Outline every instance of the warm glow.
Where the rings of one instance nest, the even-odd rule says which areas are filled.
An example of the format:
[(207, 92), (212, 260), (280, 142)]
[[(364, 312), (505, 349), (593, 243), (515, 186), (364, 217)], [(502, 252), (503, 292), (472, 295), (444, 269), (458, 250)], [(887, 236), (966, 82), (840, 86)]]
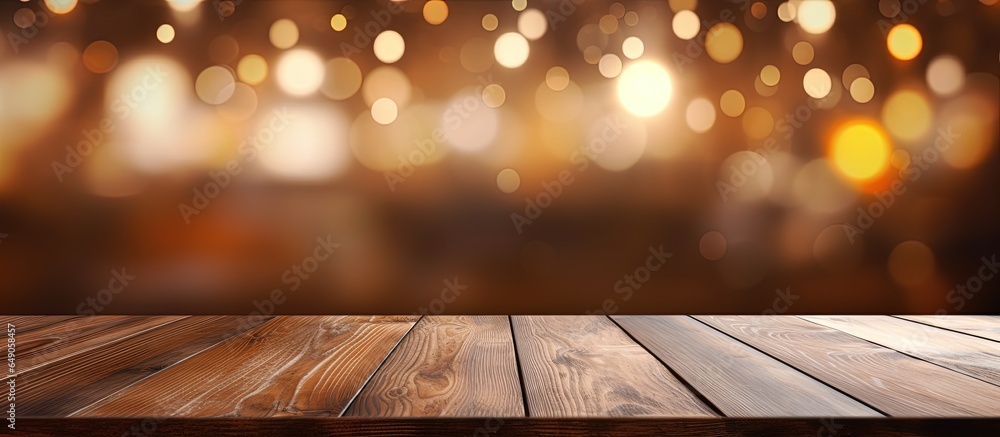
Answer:
[(721, 64), (730, 63), (739, 57), (742, 51), (744, 42), (742, 34), (738, 28), (732, 24), (723, 22), (715, 25), (708, 30), (705, 39), (705, 48), (710, 58)]
[(372, 104), (371, 113), (373, 120), (382, 125), (388, 125), (397, 119), (398, 111), (397, 105), (391, 99), (385, 98), (380, 98)]
[(697, 15), (692, 10), (682, 10), (675, 15), (672, 21), (672, 27), (673, 31), (677, 37), (685, 40), (689, 40), (695, 37), (700, 30), (700, 22)]
[(795, 12), (795, 19), (803, 30), (812, 34), (821, 34), (826, 32), (833, 26), (836, 16), (836, 10), (834, 4), (829, 0), (809, 0), (799, 2)]
[(346, 17), (342, 14), (335, 14), (331, 19), (330, 24), (332, 29), (339, 32), (344, 30), (347, 25), (347, 21)]
[(198, 76), (195, 83), (195, 90), (198, 97), (204, 102), (213, 105), (218, 105), (226, 102), (234, 94), (236, 81), (232, 73), (228, 68), (221, 66), (210, 66), (201, 72)]
[(77, 0), (45, 0), (44, 2), (46, 7), (54, 13), (59, 14), (64, 14), (68, 13), (73, 10), (76, 6), (78, 2)]
[(430, 24), (435, 25), (441, 24), (447, 19), (449, 12), (447, 4), (442, 0), (432, 0), (425, 3), (422, 11), (425, 21)]
[(930, 104), (924, 96), (915, 90), (902, 90), (894, 93), (886, 100), (882, 110), (882, 120), (884, 125), (893, 136), (902, 140), (910, 142), (918, 140), (924, 136), (931, 127), (933, 120), (933, 112)]
[(899, 24), (892, 28), (888, 34), (887, 39), (887, 44), (889, 52), (896, 58), (904, 61), (913, 59), (918, 56), (922, 49), (922, 37), (918, 30), (913, 26), (909, 24)]
[(319, 56), (311, 50), (301, 49), (295, 49), (283, 55), (278, 62), (276, 72), (278, 83), (281, 89), (290, 95), (303, 96), (313, 93), (318, 90), (324, 80), (324, 65)]
[(252, 85), (256, 85), (262, 82), (266, 78), (268, 71), (268, 67), (266, 62), (263, 57), (255, 54), (248, 54), (241, 59), (237, 66), (237, 75), (242, 82)]
[(517, 25), (518, 30), (523, 36), (529, 40), (536, 40), (542, 37), (547, 30), (548, 22), (543, 13), (536, 9), (529, 9), (524, 11), (518, 16)]
[(275, 48), (286, 49), (293, 47), (298, 42), (299, 36), (299, 31), (295, 23), (288, 19), (281, 19), (274, 22), (269, 29), (269, 40)]
[(159, 41), (164, 44), (172, 42), (175, 37), (175, 30), (170, 24), (164, 24), (159, 26), (156, 32), (156, 36)]
[(530, 49), (527, 40), (521, 34), (514, 32), (510, 32), (502, 35), (496, 40), (494, 47), (494, 55), (498, 63), (507, 68), (517, 68), (524, 64), (528, 58)]
[(813, 68), (806, 72), (803, 78), (803, 87), (806, 93), (813, 98), (820, 99), (826, 97), (830, 92), (832, 88), (832, 80), (827, 72), (818, 68)]
[(622, 44), (622, 52), (624, 56), (630, 59), (636, 59), (642, 56), (644, 52), (644, 44), (642, 40), (633, 36), (625, 39)]
[(563, 91), (569, 84), (570, 80), (568, 72), (565, 68), (558, 66), (554, 66), (547, 71), (545, 80), (548, 87), (554, 91)]
[(375, 56), (381, 61), (387, 64), (395, 63), (403, 56), (405, 49), (405, 44), (402, 36), (397, 32), (391, 30), (380, 33), (376, 38), (373, 45)]
[(626, 67), (618, 79), (617, 93), (620, 101), (627, 111), (635, 115), (645, 117), (653, 116), (663, 111), (669, 102), (673, 89), (670, 75), (659, 65), (650, 61), (640, 61), (631, 64)]
[(835, 133), (829, 150), (830, 158), (840, 173), (856, 181), (866, 181), (879, 177), (888, 166), (891, 150), (891, 146), (886, 135), (876, 124), (868, 122), (852, 122), (842, 127)]
[(942, 55), (933, 59), (929, 65), (926, 74), (927, 85), (938, 95), (946, 96), (954, 94), (964, 86), (965, 72), (964, 68), (960, 60), (953, 56), (947, 55)]

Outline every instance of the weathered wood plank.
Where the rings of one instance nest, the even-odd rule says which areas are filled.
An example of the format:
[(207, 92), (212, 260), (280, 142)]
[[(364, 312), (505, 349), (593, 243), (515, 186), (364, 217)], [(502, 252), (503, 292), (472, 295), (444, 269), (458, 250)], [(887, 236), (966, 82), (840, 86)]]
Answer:
[(970, 377), (871, 343), (838, 330), (793, 317), (739, 316), (696, 316), (701, 320), (845, 392), (890, 415), (910, 417), (923, 416), (1000, 416), (1000, 388)]
[(184, 316), (93, 316), (67, 318), (53, 317), (54, 323), (44, 325), (26, 332), (20, 331), (17, 337), (18, 354), (17, 369), (19, 373), (29, 371), (48, 362), (66, 358), (112, 342), (122, 340), (143, 332), (184, 318)]
[(996, 316), (936, 316), (932, 315), (930, 316), (895, 316), (897, 317), (917, 322), (992, 340), (1000, 342), (1000, 317)]
[(260, 322), (246, 322), (245, 318), (234, 316), (191, 316), (137, 334), (117, 341), (113, 341), (56, 361), (51, 361), (17, 376), (18, 392), (18, 414), (24, 416), (65, 416), (173, 364), (199, 352)]
[(605, 316), (513, 316), (512, 321), (515, 340), (524, 381), (529, 413), (532, 417), (627, 416), (715, 416), (711, 409), (697, 398), (653, 356), (632, 340)]
[(344, 415), (351, 416), (399, 417), (404, 416), (469, 416), (494, 417), (524, 416), (524, 409), (512, 337), (508, 318), (504, 316), (425, 316), (412, 330), (365, 387)]
[(803, 316), (806, 320), (836, 329), (878, 344), (1000, 386), (1000, 347), (992, 341), (888, 316)]
[(662, 360), (725, 414), (734, 417), (763, 416), (881, 416), (879, 413), (803, 373), (701, 323), (686, 316), (613, 316), (615, 321)]
[(282, 416), (339, 416), (387, 356), (420, 317), (416, 316), (398, 317), (337, 316), (279, 316), (264, 324), (209, 349), (110, 396), (78, 412), (74, 416), (101, 417), (105, 416), (259, 417)]

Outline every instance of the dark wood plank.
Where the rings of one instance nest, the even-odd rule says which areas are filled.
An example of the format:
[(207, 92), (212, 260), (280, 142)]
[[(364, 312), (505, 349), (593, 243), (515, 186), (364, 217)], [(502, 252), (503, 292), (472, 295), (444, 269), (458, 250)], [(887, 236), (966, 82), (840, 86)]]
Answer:
[(701, 320), (764, 351), (892, 416), (1000, 416), (1000, 391), (997, 387), (970, 377), (871, 343), (840, 331), (794, 317), (738, 316), (696, 316)]
[(156, 374), (78, 412), (74, 416), (225, 417), (313, 416), (339, 416), (386, 357), (419, 318), (418, 316), (393, 317), (341, 316), (279, 316), (260, 326), (220, 344)]
[(17, 376), (18, 396), (18, 414), (24, 416), (63, 416), (68, 415), (156, 372), (260, 323), (264, 319), (233, 316), (191, 316), (140, 333), (119, 341), (113, 341), (65, 358), (47, 363)]
[(533, 417), (623, 416), (715, 416), (711, 409), (693, 394), (654, 357), (633, 341), (605, 316), (513, 316), (512, 323), (524, 382), (529, 414)]
[(381, 437), (418, 435), (429, 436), (603, 436), (711, 437), (734, 436), (817, 436), (821, 437), (860, 436), (979, 436), (1000, 435), (1000, 419), (944, 419), (768, 418), (735, 419), (731, 418), (704, 419), (684, 418), (576, 418), (572, 419), (540, 418), (316, 418), (307, 417), (293, 419), (187, 419), (179, 418), (153, 419), (117, 418), (23, 419), (18, 421), (18, 434), (28, 436), (186, 436), (195, 437), (214, 436), (234, 437), (257, 436), (316, 436), (339, 435)]
[(952, 316), (948, 315), (942, 316), (895, 316), (897, 317), (917, 322), (992, 340), (1000, 342), (1000, 317), (996, 316)]
[(56, 322), (17, 335), (18, 354), (17, 369), (19, 373), (26, 372), (52, 361), (63, 359), (115, 341), (120, 341), (146, 331), (184, 318), (184, 316), (91, 316), (67, 318), (62, 320), (58, 317), (54, 318)]
[(6, 329), (6, 324), (14, 324), (18, 333), (25, 333), (51, 325), (63, 321), (80, 317), (82, 316), (67, 316), (63, 315), (47, 316), (20, 316), (0, 315), (0, 323), (3, 323)]
[(992, 341), (888, 316), (803, 316), (806, 320), (836, 329), (878, 344), (1000, 386), (1000, 346)]
[(635, 338), (655, 354), (725, 414), (732, 417), (769, 416), (881, 416), (879, 413), (801, 372), (699, 322), (686, 316), (613, 316), (615, 320)]
[(524, 410), (515, 354), (508, 317), (502, 316), (425, 316), (412, 330), (365, 387), (344, 415), (353, 416), (399, 417), (404, 416), (471, 416), (494, 417), (524, 416)]

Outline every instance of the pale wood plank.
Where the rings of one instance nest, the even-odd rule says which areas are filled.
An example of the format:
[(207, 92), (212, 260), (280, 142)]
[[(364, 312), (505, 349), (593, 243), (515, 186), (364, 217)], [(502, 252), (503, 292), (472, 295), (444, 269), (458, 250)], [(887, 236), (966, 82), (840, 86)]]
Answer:
[(19, 416), (64, 416), (93, 403), (119, 390), (263, 321), (259, 319), (249, 322), (238, 316), (190, 316), (121, 339), (108, 342), (56, 361), (50, 361), (31, 370), (17, 374)]
[(512, 323), (525, 386), (529, 414), (533, 417), (626, 416), (715, 416), (710, 407), (704, 404), (675, 377), (653, 356), (632, 340), (605, 316), (513, 316)]
[(500, 417), (523, 416), (524, 410), (510, 325), (506, 316), (424, 316), (390, 356), (348, 409), (344, 416), (368, 416), (391, 417), (418, 416), (447, 416)]
[(1000, 416), (1000, 388), (970, 377), (871, 343), (838, 330), (789, 316), (695, 316), (701, 320), (764, 351), (892, 416), (918, 417), (935, 416)]
[(662, 360), (725, 414), (736, 417), (763, 416), (882, 416), (879, 413), (801, 372), (687, 316), (613, 316), (615, 320), (634, 337)]
[(278, 316), (265, 324), (222, 343), (154, 375), (78, 412), (74, 416), (96, 417), (147, 416), (219, 417), (339, 416), (386, 357), (418, 319), (418, 316), (393, 317), (341, 316)]
[(1000, 347), (995, 342), (975, 337), (888, 316), (803, 316), (806, 320), (836, 329), (878, 344), (968, 375), (996, 385), (1000, 385)]
[(897, 317), (921, 323), (967, 334), (1000, 342), (1000, 317), (996, 316), (979, 316), (953, 315), (935, 316), (936, 315), (922, 316), (895, 316)]

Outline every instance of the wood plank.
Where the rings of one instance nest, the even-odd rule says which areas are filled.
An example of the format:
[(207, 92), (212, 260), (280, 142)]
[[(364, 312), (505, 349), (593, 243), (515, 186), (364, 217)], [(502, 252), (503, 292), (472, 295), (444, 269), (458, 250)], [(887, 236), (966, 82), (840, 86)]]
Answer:
[(767, 317), (763, 316), (696, 316), (701, 320), (764, 351), (892, 416), (1000, 416), (1000, 391), (997, 387), (970, 377), (871, 343), (840, 331), (790, 316)]
[(745, 436), (890, 436), (894, 437), (925, 436), (979, 436), (1000, 435), (1000, 420), (995, 419), (885, 418), (877, 419), (825, 418), (538, 418), (396, 418), (389, 420), (378, 418), (325, 418), (303, 417), (292, 420), (280, 418), (242, 419), (202, 419), (168, 418), (161, 419), (109, 418), (18, 419), (18, 434), (28, 436), (187, 436), (193, 437), (298, 436), (342, 436), (393, 437), (418, 435), (431, 436), (613, 436), (704, 437)]
[(602, 316), (514, 316), (512, 320), (515, 341), (522, 370), (529, 413), (532, 417), (628, 416), (715, 416), (710, 407), (704, 404), (658, 361), (606, 317)]
[(1000, 317), (996, 316), (952, 316), (948, 315), (944, 316), (928, 315), (930, 316), (895, 316), (897, 317), (921, 323), (967, 334), (1000, 342)]
[(525, 415), (512, 337), (508, 318), (504, 316), (425, 316), (412, 330), (365, 387), (344, 415), (351, 416), (399, 417), (404, 416), (454, 416), (507, 417)]
[(250, 318), (234, 316), (191, 316), (140, 333), (119, 341), (110, 342), (57, 361), (52, 361), (17, 376), (19, 416), (65, 416), (173, 364), (262, 322), (264, 318)]
[(734, 417), (765, 416), (870, 416), (881, 416), (879, 413), (789, 366), (766, 355), (687, 316), (613, 316), (614, 320), (697, 390), (725, 414)]
[(184, 318), (184, 316), (92, 316), (68, 318), (63, 320), (55, 317), (56, 322), (25, 332), (20, 332), (17, 337), (18, 354), (17, 369), (19, 373), (26, 372), (52, 361), (63, 359), (115, 341), (120, 341), (146, 331)]
[(1000, 348), (995, 342), (946, 330), (888, 316), (808, 316), (803, 318), (812, 322), (840, 330), (872, 342), (939, 365), (993, 384), (1000, 386)]
[(420, 317), (416, 316), (394, 317), (330, 316), (279, 316), (266, 323), (160, 372), (78, 412), (74, 416), (148, 416), (223, 417), (315, 416), (339, 416), (386, 357)]
[(62, 321), (80, 317), (82, 316), (44, 316), (20, 316), (0, 315), (0, 323), (3, 323), (5, 329), (7, 324), (14, 324), (18, 333), (26, 333), (34, 330), (43, 328)]

